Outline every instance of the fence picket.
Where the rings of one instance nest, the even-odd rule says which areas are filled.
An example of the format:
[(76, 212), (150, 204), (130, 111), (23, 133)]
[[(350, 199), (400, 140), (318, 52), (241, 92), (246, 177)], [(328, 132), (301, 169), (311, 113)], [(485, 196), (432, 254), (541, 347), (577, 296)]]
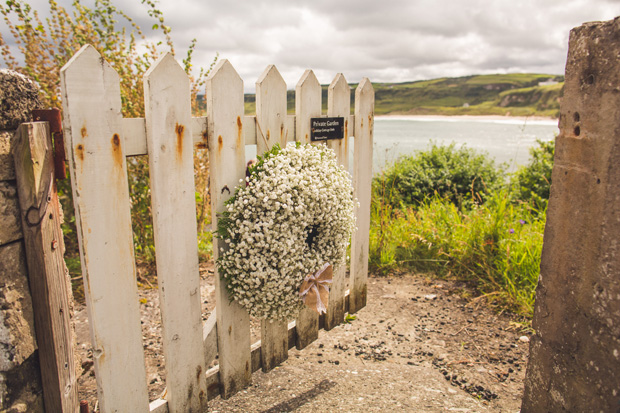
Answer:
[[(216, 66), (207, 80), (208, 143), (209, 148), (212, 219), (213, 227), (217, 228), (218, 215), (224, 211), (224, 203), (232, 194), (239, 182), (245, 175), (245, 138), (243, 130), (244, 108), (243, 82), (228, 60), (223, 59)], [(216, 284), (216, 306), (219, 361), (219, 374), (220, 390), (223, 397), (227, 398), (251, 383), (251, 366), (249, 314), (236, 301), (230, 301), (224, 282), (216, 268), (215, 276)], [(213, 242), (214, 258), (218, 257), (220, 248), (227, 248), (217, 237)]]
[(206, 365), (209, 365), (216, 357), (218, 352), (217, 343), (217, 316), (215, 308), (203, 325), (203, 338), (205, 358)]
[[(350, 88), (344, 76), (338, 73), (328, 88), (328, 104), (327, 115), (330, 117), (344, 117), (345, 121), (344, 128), (344, 139), (332, 140), (327, 142), (327, 146), (331, 148), (335, 151), (339, 163), (348, 169), (348, 147), (350, 104)], [(344, 318), (344, 301), (346, 278), (346, 265), (342, 265), (333, 273), (333, 281), (330, 290), (329, 301), (325, 323), (325, 329), (330, 330), (341, 323)]]
[(127, 173), (123, 138), (119, 76), (92, 46), (86, 45), (61, 69), (61, 84), (65, 134), (65, 145), (69, 161), (86, 299), (89, 318), (100, 409), (104, 412), (148, 412), (149, 408), (135, 271)]
[[(300, 79), (296, 86), (295, 94), (296, 114), (296, 134), (297, 140), (303, 144), (310, 143), (311, 126), (310, 119), (314, 117), (320, 117), (322, 112), (321, 91), (321, 86), (312, 70), (306, 70)], [(303, 349), (318, 338), (319, 317), (315, 311), (305, 307), (300, 312), (296, 321), (296, 349)]]
[(277, 69), (274, 65), (269, 65), (260, 76), (256, 83), (256, 114), (257, 136), (257, 153), (261, 154), (270, 149), (275, 143), (279, 143), (282, 148), (285, 148), (288, 137), (287, 118), (286, 84)]
[(145, 112), (154, 235), (162, 325), (163, 344), (165, 360), (168, 408), (170, 412), (203, 412), (207, 406), (204, 353), (202, 331), (201, 303), (198, 258), (193, 156), (193, 143), (191, 133), (191, 112), (189, 78), (170, 53), (160, 58), (144, 75)]
[(338, 73), (328, 88), (328, 103), (327, 116), (332, 117), (344, 117), (344, 139), (331, 140), (327, 141), (327, 146), (334, 150), (338, 159), (343, 166), (348, 170), (348, 140), (350, 129), (354, 125), (349, 125), (350, 113), (350, 88), (343, 74)]
[(354, 157), (354, 177), (353, 181), (355, 196), (360, 204), (356, 211), (357, 229), (352, 238), (351, 247), (349, 313), (355, 313), (366, 305), (370, 219), (370, 211), (372, 168), (374, 115), (374, 90), (368, 78), (363, 78), (355, 91), (355, 134)]
[[(261, 341), (250, 345), (250, 318), (247, 311), (230, 299), (223, 280), (216, 268), (216, 309), (203, 326), (201, 314), (194, 194), (193, 149), (208, 144), (213, 228), (217, 228), (218, 215), (224, 211), (224, 204), (245, 175), (245, 144), (256, 144), (259, 155), (277, 143), (284, 147), (288, 141), (310, 142), (310, 118), (321, 116), (321, 87), (312, 70), (306, 71), (296, 86), (296, 116), (287, 115), (286, 84), (275, 66), (269, 65), (256, 83), (256, 116), (244, 116), (243, 82), (228, 60), (220, 61), (207, 80), (207, 117), (191, 118), (188, 77), (170, 54), (164, 56), (144, 75), (146, 118), (122, 119), (119, 76), (94, 48), (85, 45), (60, 71), (66, 134), (65, 146), (69, 157), (76, 218), (101, 411), (164, 412), (206, 411), (206, 400), (220, 394), (225, 399), (251, 384), (251, 373), (261, 368), (267, 372), (288, 358), (288, 348), (303, 349), (318, 338), (318, 328), (330, 329), (341, 323), (347, 309), (353, 313), (366, 305), (366, 296), (374, 95), (371, 83), (365, 78), (356, 91), (355, 115), (350, 115), (350, 89), (342, 73), (337, 75), (328, 89), (328, 116), (345, 117), (344, 139), (325, 143), (335, 151), (340, 165), (348, 166), (348, 138), (355, 131), (354, 191), (361, 205), (356, 212), (358, 231), (352, 236), (350, 294), (345, 295), (345, 265), (335, 273), (326, 314), (319, 317), (313, 310), (303, 309), (293, 323), (262, 321)], [(126, 157), (148, 153), (167, 380), (167, 398), (148, 402), (133, 249)], [(214, 239), (215, 259), (226, 245)], [(219, 365), (204, 371), (217, 353)]]
[[(286, 145), (288, 135), (287, 120), (287, 107), (286, 84), (275, 65), (269, 65), (260, 76), (256, 83), (256, 114), (257, 136), (257, 154), (261, 155), (277, 143), (284, 149)], [(288, 358), (288, 336), (287, 321), (261, 320), (261, 348), (262, 368), (265, 373), (272, 369)]]

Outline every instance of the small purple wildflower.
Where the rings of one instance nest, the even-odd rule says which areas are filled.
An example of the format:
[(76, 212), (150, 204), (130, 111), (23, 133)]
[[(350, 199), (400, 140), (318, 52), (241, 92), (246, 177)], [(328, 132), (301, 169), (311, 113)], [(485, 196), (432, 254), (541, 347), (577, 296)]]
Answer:
[(512, 228), (508, 231), (512, 234), (514, 234), (515, 230)]
[(526, 221), (521, 219), (520, 221), (519, 219), (519, 223), (522, 225), (523, 225), (527, 222)]

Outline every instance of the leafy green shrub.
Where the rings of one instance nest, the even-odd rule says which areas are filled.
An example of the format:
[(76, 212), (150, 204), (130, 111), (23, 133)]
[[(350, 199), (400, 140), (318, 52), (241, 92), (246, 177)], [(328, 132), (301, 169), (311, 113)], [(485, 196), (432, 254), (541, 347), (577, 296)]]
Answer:
[(529, 164), (518, 169), (513, 175), (511, 179), (512, 198), (516, 201), (526, 202), (541, 210), (545, 210), (549, 197), (555, 145), (555, 141), (547, 141), (537, 140), (538, 147), (529, 148), (531, 157)]
[(484, 154), (478, 153), (472, 149), (464, 147), (456, 148), (454, 144), (446, 146), (433, 145), (430, 150), (420, 152), (413, 156), (402, 157), (378, 176), (373, 179), (373, 194), (375, 199), (381, 199), (393, 208), (416, 207), (424, 202), (427, 197), (435, 194), (450, 201), (458, 207), (466, 207), (476, 204), (484, 203), (489, 194), (503, 184), (503, 171), (496, 168), (494, 161)]
[(469, 209), (460, 209), (448, 199), (436, 196), (421, 203), (416, 210), (393, 210), (386, 204), (375, 203), (371, 211), (370, 250), (370, 267), (376, 271), (387, 273), (398, 268), (403, 268), (419, 272), (430, 272), (441, 277), (454, 277), (468, 282), (479, 291), (501, 307), (528, 316), (532, 314), (535, 290), (538, 279), (545, 221), (545, 215), (525, 204), (513, 204), (505, 191), (497, 191), (488, 197), (487, 202)]

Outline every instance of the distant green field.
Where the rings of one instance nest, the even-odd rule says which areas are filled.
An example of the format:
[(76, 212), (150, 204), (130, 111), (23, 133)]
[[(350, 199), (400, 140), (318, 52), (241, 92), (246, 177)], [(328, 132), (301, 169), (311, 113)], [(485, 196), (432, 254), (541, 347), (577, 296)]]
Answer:
[[(544, 116), (557, 117), (559, 113), (559, 102), (562, 95), (564, 77), (559, 75), (541, 74), (497, 74), (495, 75), (478, 75), (453, 78), (443, 78), (421, 81), (398, 83), (373, 83), (376, 101), (375, 113), (379, 115), (390, 114), (431, 115), (483, 115)], [(245, 114), (255, 114), (255, 95), (245, 94)], [(287, 96), (289, 113), (294, 113), (294, 90), (289, 90)], [(328, 85), (323, 85), (323, 110), (326, 110)], [(353, 110), (353, 101), (356, 84), (351, 84), (351, 101)], [(553, 81), (559, 83), (548, 85), (538, 85), (546, 81)]]

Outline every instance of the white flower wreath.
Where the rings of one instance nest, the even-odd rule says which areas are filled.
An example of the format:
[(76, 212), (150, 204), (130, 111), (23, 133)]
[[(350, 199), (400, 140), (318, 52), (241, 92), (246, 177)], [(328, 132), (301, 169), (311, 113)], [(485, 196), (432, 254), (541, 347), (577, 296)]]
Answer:
[(350, 175), (337, 161), (333, 151), (325, 146), (302, 145), (297, 142), (282, 149), (276, 145), (250, 168), (250, 175), (236, 190), (234, 196), (227, 201), (225, 212), (218, 221), (218, 236), (226, 242), (227, 248), (221, 248), (217, 263), (220, 274), (224, 277), (231, 298), (248, 310), (251, 315), (260, 318), (286, 320), (295, 317), (303, 305), (298, 291), (306, 276), (314, 273), (327, 263), (336, 268), (344, 263), (347, 246), (355, 225), (353, 192)]

